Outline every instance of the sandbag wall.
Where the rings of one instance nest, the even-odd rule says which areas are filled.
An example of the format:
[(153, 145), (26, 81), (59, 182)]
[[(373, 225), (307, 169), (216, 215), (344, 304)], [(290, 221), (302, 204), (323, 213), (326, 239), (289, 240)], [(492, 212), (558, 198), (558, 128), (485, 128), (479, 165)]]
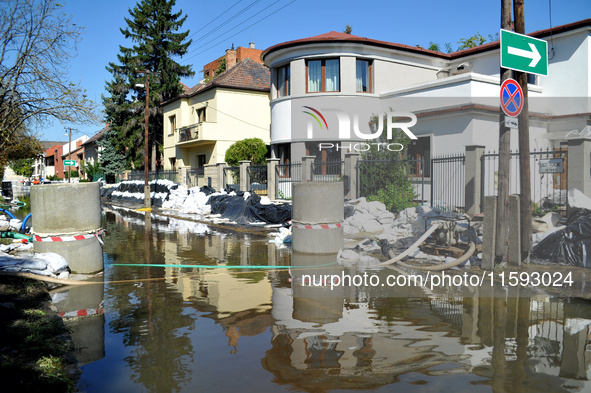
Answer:
[[(109, 199), (133, 203), (144, 204), (144, 181), (125, 181), (120, 183), (115, 187), (103, 187), (101, 190), (101, 197)], [(168, 199), (170, 192), (179, 186), (170, 180), (154, 180), (149, 182), (151, 194), (152, 205), (158, 206), (162, 206), (162, 203)]]

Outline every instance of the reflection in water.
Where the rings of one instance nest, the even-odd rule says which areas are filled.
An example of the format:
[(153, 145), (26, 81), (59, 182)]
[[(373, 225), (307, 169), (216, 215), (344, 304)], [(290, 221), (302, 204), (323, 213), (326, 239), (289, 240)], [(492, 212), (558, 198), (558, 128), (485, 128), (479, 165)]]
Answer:
[[(587, 302), (574, 299), (554, 299), (528, 294), (518, 287), (506, 291), (490, 288), (469, 289), (451, 288), (435, 293), (421, 288), (347, 287), (308, 286), (303, 279), (304, 274), (362, 274), (362, 268), (347, 268), (333, 263), (334, 256), (291, 255), (290, 249), (278, 248), (262, 237), (222, 233), (200, 224), (111, 209), (105, 214), (105, 277), (110, 283), (104, 285), (104, 330), (95, 328), (94, 339), (105, 342), (84, 367), (80, 387), (83, 391), (177, 391), (246, 392), (289, 391), (326, 392), (336, 389), (419, 392), (428, 391), (481, 392), (590, 392), (588, 343), (591, 308)], [(108, 266), (112, 263), (188, 264), (211, 265), (212, 269)], [(290, 265), (293, 269), (233, 270), (216, 268), (225, 265)], [(390, 269), (374, 271), (384, 281), (387, 274), (402, 274)]]

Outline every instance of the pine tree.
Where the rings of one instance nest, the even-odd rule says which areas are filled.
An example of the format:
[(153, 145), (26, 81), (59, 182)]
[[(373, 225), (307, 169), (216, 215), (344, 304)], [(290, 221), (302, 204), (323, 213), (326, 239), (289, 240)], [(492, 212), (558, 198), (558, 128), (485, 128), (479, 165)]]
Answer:
[(149, 71), (149, 146), (151, 166), (153, 171), (158, 161), (159, 149), (163, 142), (163, 115), (160, 104), (182, 93), (180, 77), (192, 77), (194, 73), (189, 65), (182, 66), (173, 59), (187, 53), (191, 40), (185, 41), (190, 31), (178, 33), (186, 19), (186, 15), (182, 17), (182, 10), (176, 13), (171, 12), (176, 0), (142, 0), (130, 11), (130, 18), (125, 18), (127, 27), (121, 31), (125, 38), (130, 40), (135, 44), (130, 48), (121, 46), (117, 64), (110, 62), (106, 69), (114, 75), (112, 81), (108, 82), (106, 88), (110, 96), (103, 98), (107, 120), (110, 124), (113, 131), (113, 145), (118, 152), (126, 156), (125, 163), (128, 168), (138, 168), (143, 166), (144, 148), (144, 131), (145, 89), (135, 85), (145, 83), (146, 75), (140, 71)]
[(100, 155), (99, 162), (100, 168), (104, 174), (108, 183), (114, 182), (115, 176), (121, 173), (125, 168), (125, 157), (118, 152), (115, 146), (116, 134), (113, 130), (107, 130), (104, 134), (102, 139), (97, 142), (97, 145), (102, 148)]

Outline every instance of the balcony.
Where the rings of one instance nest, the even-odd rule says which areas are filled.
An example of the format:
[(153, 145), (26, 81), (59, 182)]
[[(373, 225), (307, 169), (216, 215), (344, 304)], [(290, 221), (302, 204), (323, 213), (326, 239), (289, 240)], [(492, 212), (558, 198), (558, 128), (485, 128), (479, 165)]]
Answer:
[(199, 140), (202, 127), (202, 123), (197, 123), (192, 125), (184, 127), (179, 128), (179, 143)]

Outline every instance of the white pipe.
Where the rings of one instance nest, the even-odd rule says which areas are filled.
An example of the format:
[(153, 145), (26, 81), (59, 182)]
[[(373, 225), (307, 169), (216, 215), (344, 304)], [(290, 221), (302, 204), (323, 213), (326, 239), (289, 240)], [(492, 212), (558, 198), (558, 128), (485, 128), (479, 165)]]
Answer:
[[(405, 257), (411, 253), (423, 243), (434, 231), (440, 227), (440, 224), (433, 224), (412, 246), (402, 253), (391, 259), (387, 261), (380, 263), (379, 266), (383, 266), (392, 264), (397, 262)], [(392, 252), (390, 250), (389, 254)], [(394, 255), (390, 255), (391, 257)]]
[(398, 265), (406, 268), (411, 269), (422, 271), (440, 271), (448, 269), (459, 265), (465, 262), (471, 257), (474, 252), (476, 248), (475, 244), (471, 241), (470, 247), (466, 253), (462, 256), (456, 260), (445, 263), (439, 265), (427, 266), (418, 266), (410, 265), (400, 262), (399, 261)]

